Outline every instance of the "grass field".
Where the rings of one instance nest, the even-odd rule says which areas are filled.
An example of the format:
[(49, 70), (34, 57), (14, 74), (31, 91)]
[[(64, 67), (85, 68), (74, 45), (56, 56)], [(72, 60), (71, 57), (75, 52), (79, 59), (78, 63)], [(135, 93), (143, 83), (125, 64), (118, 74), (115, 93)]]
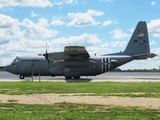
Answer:
[[(46, 105), (42, 105), (34, 104), (36, 105), (18, 104), (8, 100), (9, 103), (0, 103), (0, 120), (51, 120), (49, 119), (56, 120), (156, 120), (160, 119), (160, 109), (148, 109), (136, 107), (110, 106), (112, 105), (98, 105), (84, 104), (66, 103), (66, 102), (54, 104)], [(0, 82), (0, 94), (31, 94), (54, 93), (65, 94), (70, 93), (82, 93), (83, 96), (86, 93), (92, 93), (89, 95), (102, 96), (118, 96), (141, 97), (147, 97), (160, 98), (160, 83), (150, 82), (127, 83), (117, 82), (72, 82), (68, 83), (62, 82), (39, 82), (24, 81), (20, 82)]]
[(54, 93), (58, 93), (62, 94), (67, 93), (91, 93), (91, 95), (100, 96), (120, 96), (139, 97), (149, 97), (160, 98), (160, 82), (154, 83), (156, 82), (140, 82), (136, 83), (128, 82), (130, 83), (122, 82), (72, 82), (68, 83), (62, 82), (35, 82), (27, 81), (23, 81), (21, 82), (0, 82), (0, 94), (18, 94), (16, 95), (25, 94), (33, 94)]
[(13, 104), (0, 104), (0, 119), (3, 120), (156, 120), (160, 119), (160, 110), (140, 109), (136, 107), (129, 107), (123, 108), (125, 107), (119, 107), (103, 105), (93, 105), (79, 104), (67, 103), (63, 102), (65, 103), (59, 103), (52, 105), (33, 105), (17, 104), (11, 103)]

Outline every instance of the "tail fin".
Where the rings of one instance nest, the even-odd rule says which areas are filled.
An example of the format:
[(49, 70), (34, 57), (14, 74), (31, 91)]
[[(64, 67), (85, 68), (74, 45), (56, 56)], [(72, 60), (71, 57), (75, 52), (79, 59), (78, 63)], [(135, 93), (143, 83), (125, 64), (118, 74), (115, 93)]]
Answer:
[(131, 38), (124, 52), (126, 54), (132, 55), (143, 54), (150, 53), (149, 41), (148, 36), (148, 32), (146, 22), (142, 21), (140, 21), (137, 25), (134, 31), (134, 33), (133, 33)]
[(107, 54), (110, 55), (129, 55), (133, 57), (135, 59), (143, 59), (152, 58), (156, 56), (156, 54), (152, 53), (150, 53), (150, 49), (149, 42), (148, 33), (147, 26), (145, 21), (140, 21), (137, 25), (134, 31), (126, 48), (124, 51), (124, 52), (115, 53), (111, 54)]

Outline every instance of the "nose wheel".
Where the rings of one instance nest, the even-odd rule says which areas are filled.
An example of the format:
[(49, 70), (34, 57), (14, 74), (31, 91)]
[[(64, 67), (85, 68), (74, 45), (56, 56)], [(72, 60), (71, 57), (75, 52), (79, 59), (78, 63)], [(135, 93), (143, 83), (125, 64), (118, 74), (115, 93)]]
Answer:
[(26, 77), (23, 75), (19, 75), (20, 80), (21, 79), (24, 79)]

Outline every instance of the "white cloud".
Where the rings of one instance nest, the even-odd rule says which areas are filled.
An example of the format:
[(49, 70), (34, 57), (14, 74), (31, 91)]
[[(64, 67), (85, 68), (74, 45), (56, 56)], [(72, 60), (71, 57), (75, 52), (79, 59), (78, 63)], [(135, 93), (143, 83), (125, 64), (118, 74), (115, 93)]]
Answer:
[(149, 3), (152, 5), (154, 5), (157, 4), (153, 1)]
[(11, 39), (16, 39), (20, 34), (19, 22), (18, 19), (11, 18), (10, 16), (5, 16), (7, 15), (0, 14), (0, 44), (4, 44), (8, 43)]
[(52, 4), (59, 6), (63, 4), (64, 2), (63, 1), (59, 1), (59, 2), (56, 1)]
[(109, 25), (113, 24), (117, 24), (117, 22), (116, 21), (106, 20), (108, 21), (104, 21), (101, 27), (109, 26)]
[(92, 25), (96, 25), (100, 24), (100, 22), (96, 22), (93, 18), (92, 16), (100, 16), (104, 14), (103, 12), (93, 10), (89, 10), (85, 13), (68, 13), (68, 17), (69, 17), (74, 20), (72, 20), (72, 21), (68, 23), (68, 26), (72, 26), (81, 27)]
[(35, 23), (27, 18), (23, 20), (21, 24), (22, 25), (25, 27), (26, 27), (26, 29), (22, 31), (24, 37), (29, 39), (33, 39), (46, 38), (54, 37), (58, 32), (58, 31), (48, 29), (47, 26), (48, 28), (48, 21), (45, 19), (44, 18), (40, 19), (38, 23)]
[(106, 21), (104, 21), (102, 25), (103, 26), (108, 26), (108, 25), (112, 24), (112, 21), (110, 20)]
[(60, 26), (66, 24), (64, 21), (58, 20), (52, 20), (51, 25), (56, 26)]
[(45, 27), (48, 27), (48, 20), (47, 20), (43, 18), (39, 19), (39, 22), (37, 24), (37, 25)]
[(149, 43), (152, 45), (156, 44), (157, 43), (153, 40)]
[(151, 20), (150, 23), (147, 24), (149, 32), (153, 33), (153, 37), (155, 37), (160, 38), (160, 19), (155, 19), (157, 20)]
[(79, 2), (76, 0), (62, 0), (60, 1), (61, 0), (53, 2), (53, 5), (62, 6), (60, 5), (67, 4), (77, 4)]
[(36, 12), (35, 14), (34, 11), (31, 12), (31, 17), (33, 17), (37, 16)]
[(50, 39), (55, 36), (58, 32), (59, 31), (51, 30), (49, 28), (48, 20), (42, 18), (36, 23), (35, 23), (27, 18), (25, 19), (21, 22), (17, 19), (12, 18), (12, 17), (1, 14), (0, 15), (0, 57), (4, 59), (1, 59), (0, 62), (3, 65), (7, 64), (8, 61), (18, 55), (34, 55), (40, 53), (44, 53), (45, 51), (45, 46), (46, 38), (50, 38)]
[(65, 0), (65, 1), (66, 4), (70, 4), (77, 3), (77, 0)]
[(155, 48), (151, 50), (153, 53), (158, 54), (160, 55), (160, 48)]
[(104, 54), (111, 52), (111, 51), (108, 47), (104, 47), (92, 46), (88, 46), (90, 47), (86, 47), (87, 51), (89, 52), (90, 56), (94, 56), (96, 53), (96, 56)]
[(7, 51), (11, 51), (16, 53), (20, 53), (25, 52), (23, 53), (29, 52), (26, 54), (30, 54), (28, 53), (32, 54), (34, 53), (34, 54), (38, 52), (37, 50), (36, 52), (37, 49), (40, 50), (40, 48), (44, 47), (44, 52), (45, 50), (45, 45), (46, 45), (45, 41), (39, 40), (34, 41), (29, 39), (22, 39), (18, 41), (13, 40), (9, 42), (11, 43), (9, 43), (4, 47), (6, 47), (5, 50)]
[(122, 66), (120, 66), (120, 69), (126, 70), (130, 69), (134, 70), (132, 69), (153, 69), (154, 68), (159, 69), (158, 66), (159, 68), (158, 64), (159, 66), (160, 62), (154, 59), (157, 59), (155, 58), (151, 59), (143, 60), (136, 60), (126, 64)]
[(129, 29), (129, 31), (133, 33), (135, 29), (136, 28), (133, 28)]
[(108, 44), (110, 43), (106, 42), (102, 44), (101, 47), (108, 47), (110, 45)]
[[(3, 46), (0, 46), (0, 49), (4, 51), (0, 51), (0, 56), (4, 58), (2, 61), (2, 59), (0, 60), (1, 64), (5, 65), (10, 63), (12, 58), (13, 60), (15, 56), (30, 56), (34, 55), (41, 54), (45, 53), (46, 45), (46, 41), (42, 40), (43, 39), (38, 39), (34, 40), (25, 38), (26, 37), (21, 37), (21, 39), (17, 40), (10, 40), (8, 44), (4, 44)], [(66, 45), (81, 45), (86, 47), (87, 48), (91, 48), (89, 50), (90, 53), (94, 53), (93, 52), (98, 54), (109, 50), (105, 47), (108, 47), (105, 45), (104, 47), (103, 44), (100, 48), (97, 46), (101, 45), (101, 41), (98, 37), (97, 35), (89, 34), (85, 33), (79, 36), (71, 36), (67, 38), (64, 37), (51, 40), (52, 41), (47, 41), (48, 45), (49, 46), (50, 46), (49, 50), (50, 52), (54, 51), (62, 51)], [(98, 49), (91, 49), (92, 47), (96, 48)], [(3, 61), (7, 59), (8, 59), (6, 62)], [(3, 56), (6, 55), (6, 54), (8, 55), (5, 57)], [(7, 56), (11, 56), (9, 58)], [(12, 55), (9, 55), (10, 53)], [(9, 54), (7, 54), (8, 52)], [(10, 58), (10, 62), (9, 60)]]
[[(108, 53), (112, 51), (113, 50), (109, 49), (109, 44), (108, 42), (102, 43), (102, 42), (98, 37), (97, 35), (89, 34), (85, 33), (79, 36), (71, 36), (67, 38), (65, 37), (54, 39), (50, 42), (49, 43), (49, 44), (54, 45), (55, 48), (58, 48), (62, 46), (64, 47), (65, 46), (69, 46), (67, 45), (71, 46), (74, 45), (78, 46), (76, 45), (81, 46), (85, 46), (90, 55), (92, 56), (96, 53), (97, 55), (104, 54)], [(55, 51), (57, 50), (52, 50)]]
[(85, 34), (83, 34), (79, 36), (72, 36), (68, 38), (63, 37), (61, 38), (53, 39), (51, 42), (51, 44), (56, 45), (60, 45), (64, 46), (69, 45), (84, 45), (82, 46), (86, 45), (84, 46), (96, 45), (101, 43), (101, 39), (100, 41), (96, 35), (84, 33)]
[(9, 28), (13, 26), (15, 26), (13, 25), (18, 23), (18, 19), (11, 18), (11, 17), (6, 15), (0, 14), (0, 28)]
[(118, 29), (115, 30), (110, 32), (110, 34), (114, 35), (113, 36), (112, 35), (113, 39), (118, 39), (127, 38), (131, 36), (130, 34), (124, 33), (123, 34), (122, 30)]
[(0, 53), (0, 57), (3, 59), (0, 59), (0, 61), (1, 65), (5, 65), (10, 64), (13, 59), (17, 56), (36, 56), (36, 55), (45, 53), (46, 46), (46, 42), (42, 40), (36, 40), (22, 39), (18, 40), (20, 41), (13, 40), (12, 39), (9, 43), (2, 46), (0, 46), (0, 49), (4, 51), (1, 51)]
[(153, 37), (158, 38), (160, 38), (160, 33), (157, 33), (153, 34)]
[(160, 32), (160, 19), (155, 19), (157, 20), (151, 20), (150, 23), (147, 24), (149, 32)]
[(47, 6), (51, 7), (54, 5), (49, 1), (51, 0), (8, 0), (10, 1), (6, 0), (1, 0), (0, 8), (6, 7), (7, 6), (27, 6), (42, 7), (49, 7)]
[(111, 42), (111, 46), (118, 47), (120, 47), (124, 45), (125, 43), (126, 45), (126, 41), (113, 41), (115, 42)]
[(91, 10), (88, 10), (87, 14), (91, 16), (100, 16), (104, 14), (104, 13), (99, 11), (93, 10), (89, 9)]

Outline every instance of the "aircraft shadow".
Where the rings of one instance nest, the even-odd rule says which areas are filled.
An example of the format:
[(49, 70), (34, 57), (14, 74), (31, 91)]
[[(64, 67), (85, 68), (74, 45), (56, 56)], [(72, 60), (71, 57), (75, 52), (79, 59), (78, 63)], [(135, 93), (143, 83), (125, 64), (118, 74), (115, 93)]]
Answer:
[(63, 79), (67, 82), (88, 82), (92, 81), (92, 79), (84, 78), (80, 78), (82, 79)]

